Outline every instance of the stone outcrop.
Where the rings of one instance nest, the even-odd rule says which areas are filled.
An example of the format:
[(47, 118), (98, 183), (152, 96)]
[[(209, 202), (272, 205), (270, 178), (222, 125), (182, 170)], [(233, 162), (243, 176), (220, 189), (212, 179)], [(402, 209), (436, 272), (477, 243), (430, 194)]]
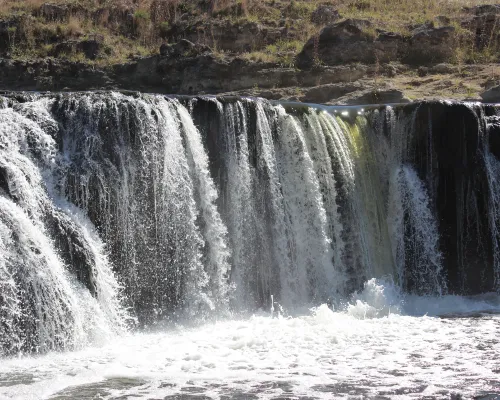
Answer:
[(336, 65), (344, 63), (359, 62), (368, 64), (383, 63), (400, 60), (411, 65), (422, 65), (440, 63), (452, 60), (455, 52), (455, 27), (447, 26), (437, 28), (431, 23), (414, 27), (411, 36), (405, 36), (393, 32), (377, 29), (369, 20), (349, 19), (344, 21), (326, 26), (317, 37), (311, 38), (297, 57), (297, 67), (304, 69), (311, 68), (314, 64), (321, 63), (328, 65)]
[(287, 29), (283, 27), (264, 26), (256, 22), (246, 21), (239, 23), (231, 23), (231, 21), (226, 21), (214, 23), (208, 23), (205, 21), (199, 21), (193, 24), (188, 21), (180, 21), (171, 27), (165, 35), (165, 39), (170, 42), (174, 42), (183, 39), (196, 43), (209, 46), (218, 50), (235, 53), (241, 53), (261, 49), (270, 44), (274, 43), (283, 38), (287, 37)]
[(466, 19), (462, 23), (462, 27), (471, 31), (475, 36), (475, 44), (476, 48), (481, 49), (488, 47), (498, 48), (500, 44), (500, 4), (496, 4), (492, 5), (481, 5), (467, 9), (472, 16)]
[(485, 91), (481, 94), (481, 97), (484, 102), (491, 103), (500, 103), (500, 84), (499, 86), (495, 86)]
[(373, 38), (369, 30), (373, 28), (371, 21), (356, 19), (349, 19), (344, 21), (326, 26), (317, 37), (312, 37), (305, 45), (303, 49), (297, 57), (297, 66), (302, 69), (310, 68), (316, 63), (323, 63), (327, 65), (337, 65), (345, 63), (354, 62), (373, 63), (375, 60), (373, 49)]
[(257, 88), (266, 89), (301, 87), (311, 87), (326, 84), (349, 82), (354, 82), (367, 74), (367, 66), (354, 66), (322, 67), (307, 71), (302, 71), (291, 68), (283, 68), (276, 64), (252, 62), (241, 58), (220, 59), (214, 55), (205, 47), (184, 40), (174, 45), (166, 45), (162, 47), (160, 55), (136, 60), (125, 64), (114, 65), (106, 68), (98, 68), (84, 63), (50, 59), (28, 62), (0, 59), (0, 89), (23, 90), (81, 90), (104, 89), (136, 90), (150, 92), (178, 94), (223, 93)]
[(70, 55), (78, 53), (82, 53), (87, 59), (94, 60), (96, 59), (105, 52), (109, 53), (112, 50), (105, 46), (104, 46), (102, 36), (97, 35), (91, 39), (79, 40), (70, 40), (63, 42), (59, 43), (55, 46), (51, 52), (51, 56), (55, 57), (59, 57), (63, 55)]
[(433, 64), (446, 62), (452, 60), (455, 53), (455, 28), (452, 26), (447, 26), (436, 28), (433, 23), (422, 25), (413, 30), (411, 38), (409, 40), (409, 46), (407, 54), (403, 57), (403, 61), (413, 65)]

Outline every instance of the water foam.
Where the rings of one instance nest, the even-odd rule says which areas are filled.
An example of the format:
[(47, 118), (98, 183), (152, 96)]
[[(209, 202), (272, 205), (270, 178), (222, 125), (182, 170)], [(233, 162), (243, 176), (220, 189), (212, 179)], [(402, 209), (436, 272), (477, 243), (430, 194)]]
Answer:
[[(137, 334), (122, 338), (101, 348), (89, 348), (80, 352), (48, 355), (43, 357), (6, 360), (0, 367), (0, 397), (24, 399), (70, 397), (83, 393), (108, 399), (124, 396), (143, 398), (188, 395), (206, 396), (213, 399), (231, 397), (270, 399), (278, 396), (287, 397), (311, 396), (320, 399), (355, 396), (365, 397), (384, 396), (392, 398), (420, 398), (424, 396), (449, 396), (459, 394), (465, 398), (497, 392), (498, 385), (498, 336), (500, 332), (500, 318), (490, 312), (500, 312), (500, 298), (496, 294), (482, 299), (466, 298), (401, 296), (396, 287), (389, 282), (371, 280), (344, 310), (334, 311), (327, 305), (322, 305), (301, 316), (275, 318), (261, 314), (242, 320), (222, 321), (192, 329), (179, 327), (173, 330), (155, 334)], [(430, 302), (435, 304), (436, 315), (444, 313), (449, 317), (416, 316), (419, 305), (429, 307)], [(486, 304), (490, 313), (457, 317), (453, 312), (485, 310)]]

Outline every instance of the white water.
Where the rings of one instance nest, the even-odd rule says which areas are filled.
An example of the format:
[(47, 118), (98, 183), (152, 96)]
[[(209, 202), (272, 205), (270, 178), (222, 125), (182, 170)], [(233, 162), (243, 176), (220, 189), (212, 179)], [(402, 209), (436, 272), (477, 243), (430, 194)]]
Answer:
[[(499, 360), (500, 316), (491, 313), (500, 311), (500, 296), (493, 295), (471, 298), (447, 296), (439, 298), (403, 297), (396, 288), (385, 282), (372, 280), (365, 284), (365, 290), (354, 297), (343, 311), (334, 312), (323, 305), (301, 316), (272, 318), (266, 311), (248, 318), (223, 321), (197, 328), (178, 328), (162, 333), (138, 334), (117, 339), (105, 346), (72, 353), (52, 354), (41, 357), (4, 360), (0, 366), (0, 398), (11, 399), (89, 398), (115, 399), (120, 398), (161, 398), (182, 394), (188, 398), (204, 395), (211, 399), (234, 398), (241, 399), (302, 398), (368, 398), (380, 395), (392, 398), (450, 398), (450, 394), (460, 394), (465, 398), (488, 393), (500, 395)], [(462, 318), (450, 316), (461, 312)]]
[[(473, 298), (454, 296), (430, 297), (446, 293), (434, 194), (408, 159), (413, 117), (399, 120), (390, 108), (386, 118), (390, 138), (363, 116), (349, 122), (324, 111), (293, 112), (261, 100), (203, 100), (215, 106), (215, 117), (196, 127), (195, 99), (186, 107), (178, 100), (151, 95), (133, 97), (114, 93), (69, 95), (56, 99), (35, 96), (11, 108), (5, 100), (0, 105), (0, 347), (0, 398), (161, 398), (248, 398), (416, 397), (482, 396), (499, 390), (500, 297), (492, 293)], [(489, 222), (492, 237), (493, 277), (498, 288), (499, 163), (484, 141), (484, 166), (487, 174)], [(124, 334), (128, 318), (127, 307), (146, 333)], [(43, 353), (58, 350), (75, 350), (64, 354), (55, 352), (31, 358), (24, 353)], [(403, 295), (402, 289), (428, 296)], [(364, 286), (364, 291), (350, 295), (351, 290)], [(382, 126), (383, 118), (370, 120)]]
[[(51, 180), (56, 161), (55, 141), (41, 126), (49, 130), (51, 122), (46, 112), (47, 102), (43, 100), (19, 108), (16, 112), (10, 109), (0, 110), (0, 166), (9, 179), (8, 189), (11, 198), (3, 196), (0, 188), (0, 271), (2, 300), (0, 304), (0, 355), (16, 352), (42, 352), (62, 348), (72, 349), (84, 347), (90, 343), (103, 343), (109, 337), (123, 330), (126, 316), (119, 302), (118, 285), (109, 265), (100, 240), (95, 233), (91, 224), (80, 212), (54, 193)], [(89, 258), (96, 261), (91, 267), (89, 280), (95, 291), (95, 298), (84, 286), (68, 273), (67, 267), (61, 258), (45, 221), (50, 216), (69, 231), (77, 232), (81, 237), (80, 245)], [(37, 124), (24, 116), (37, 117)]]
[[(400, 282), (404, 282), (407, 274), (412, 273), (415, 287), (419, 293), (433, 293), (444, 294), (446, 288), (442, 275), (441, 254), (439, 250), (439, 235), (436, 222), (429, 205), (429, 199), (424, 186), (413, 169), (407, 165), (393, 170), (393, 176), (390, 182), (389, 195), (389, 226), (393, 243), (394, 261), (396, 265)], [(416, 267), (408, 269), (408, 261)], [(410, 225), (411, 233), (405, 231), (408, 227), (408, 221)]]

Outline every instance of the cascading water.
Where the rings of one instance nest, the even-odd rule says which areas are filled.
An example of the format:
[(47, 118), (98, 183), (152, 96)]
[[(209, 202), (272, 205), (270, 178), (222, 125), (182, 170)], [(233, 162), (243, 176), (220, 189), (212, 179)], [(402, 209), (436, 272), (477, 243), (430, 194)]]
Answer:
[[(125, 323), (125, 314), (120, 303), (117, 283), (111, 270), (101, 242), (92, 225), (81, 212), (55, 193), (53, 186), (57, 161), (56, 143), (51, 134), (54, 121), (49, 118), (46, 109), (48, 102), (43, 99), (15, 109), (4, 109), (0, 116), (0, 171), (2, 178), (0, 192), (0, 223), (2, 250), (0, 257), (1, 283), (0, 308), (1, 312), (0, 353), (35, 352), (84, 346), (98, 338), (123, 330)], [(57, 254), (63, 249), (67, 251), (64, 256)]]
[[(431, 103), (366, 109), (336, 109), (241, 98), (173, 98), (156, 95), (108, 93), (61, 94), (19, 94), (0, 97), (0, 356), (78, 349), (115, 340), (130, 340), (128, 331), (159, 329), (163, 324), (214, 323), (180, 335), (179, 349), (175, 349), (176, 337), (169, 334), (168, 361), (155, 364), (155, 336), (133, 336), (132, 354), (149, 354), (138, 367), (184, 380), (178, 370), (212, 379), (212, 368), (224, 372), (242, 394), (254, 393), (232, 371), (244, 368), (259, 383), (272, 369), (256, 351), (250, 368), (233, 351), (266, 345), (275, 358), (270, 362), (289, 370), (303, 366), (300, 375), (316, 377), (295, 382), (300, 393), (321, 393), (326, 377), (310, 372), (327, 361), (315, 357), (315, 345), (327, 355), (334, 351), (328, 346), (350, 342), (351, 331), (331, 332), (332, 321), (379, 318), (407, 312), (418, 315), (430, 313), (432, 299), (447, 309), (458, 295), (500, 291), (500, 126), (495, 106)], [(258, 316), (248, 322), (260, 333), (250, 337), (244, 326), (238, 328), (231, 316), (277, 309), (292, 316), (313, 306), (313, 317), (269, 320)], [(90, 376), (79, 370), (75, 385), (93, 382), (105, 360), (118, 358), (125, 369), (133, 362), (113, 347), (92, 366)], [(221, 357), (208, 362), (194, 353), (180, 354), (185, 338), (203, 353), (209, 347)], [(495, 299), (473, 301), (473, 309), (496, 310)], [(204, 335), (211, 335), (229, 346), (230, 352), (219, 351)], [(46, 396), (64, 389), (54, 377)], [(383, 327), (372, 324), (359, 330), (381, 329), (381, 337), (389, 337)], [(115, 384), (122, 388), (146, 385), (141, 381)], [(315, 344), (302, 356), (299, 350), (303, 343)], [(289, 337), (298, 346), (283, 348)], [(169, 388), (153, 379), (156, 390)], [(143, 337), (149, 347), (136, 349)], [(330, 387), (332, 392), (343, 393), (340, 386)], [(318, 328), (324, 336), (308, 335)], [(394, 337), (403, 354), (408, 350)], [(14, 361), (5, 368), (18, 369)], [(323, 302), (343, 314), (335, 314)], [(134, 389), (126, 395), (142, 395)], [(331, 365), (332, 374), (342, 374)], [(353, 366), (349, 376), (357, 375)]]

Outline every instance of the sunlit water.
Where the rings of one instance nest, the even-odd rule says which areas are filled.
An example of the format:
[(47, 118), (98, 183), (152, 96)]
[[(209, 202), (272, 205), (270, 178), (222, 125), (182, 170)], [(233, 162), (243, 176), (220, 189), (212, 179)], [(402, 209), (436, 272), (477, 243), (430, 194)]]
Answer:
[(326, 304), (295, 317), (279, 315), (275, 306), (274, 315), (266, 312), (246, 318), (217, 322), (194, 328), (177, 327), (160, 333), (138, 334), (121, 337), (103, 346), (72, 353), (53, 353), (39, 357), (2, 360), (0, 367), (0, 397), (10, 399), (133, 399), (246, 399), (417, 398), (499, 398), (500, 389), (500, 296), (493, 294), (471, 298), (448, 296), (438, 298), (402, 297), (389, 285), (384, 286), (373, 279), (365, 285), (365, 290), (339, 311), (334, 313)]

